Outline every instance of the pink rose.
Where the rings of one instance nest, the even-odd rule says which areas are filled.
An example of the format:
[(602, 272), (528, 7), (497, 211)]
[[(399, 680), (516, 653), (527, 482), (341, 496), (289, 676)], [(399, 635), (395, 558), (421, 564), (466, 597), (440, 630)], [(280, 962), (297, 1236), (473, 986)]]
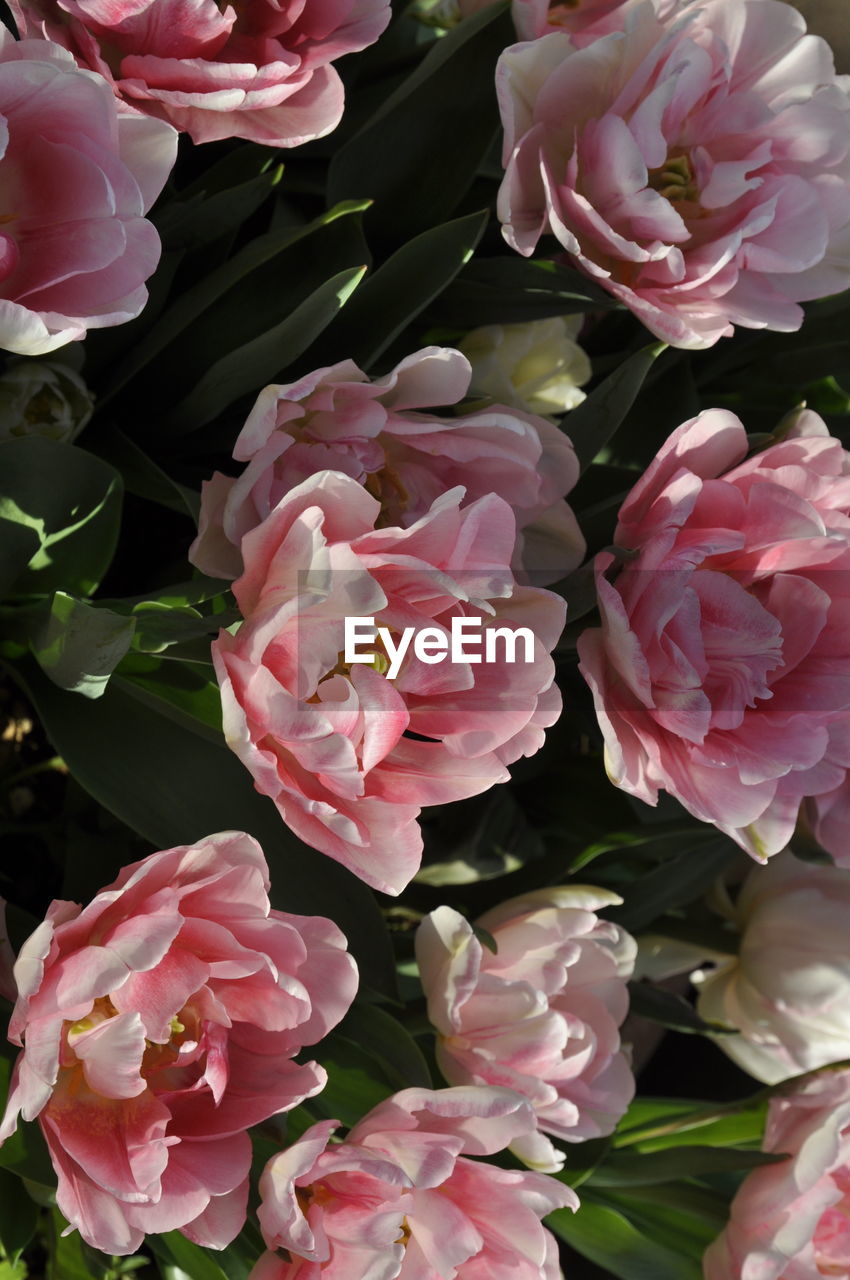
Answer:
[(496, 75), (505, 132), (503, 158), (506, 172), (497, 203), (505, 237), (515, 250), (529, 256), (543, 233), (552, 233), (577, 264), (631, 309), (655, 335), (678, 347), (703, 348), (732, 333), (734, 325), (794, 332), (804, 317), (798, 302), (845, 290), (850, 284), (850, 109), (845, 85), (835, 77), (831, 51), (821, 38), (806, 35), (804, 19), (789, 5), (773, 0), (707, 0), (677, 7), (665, 21), (650, 2), (628, 6), (624, 28), (578, 49), (566, 33), (555, 32), (504, 51)]
[(144, 283), (160, 261), (160, 242), (155, 228), (144, 216), (160, 192), (175, 161), (177, 136), (168, 125), (138, 117), (120, 116), (113, 95), (100, 76), (79, 69), (64, 48), (45, 40), (16, 40), (0, 26), (0, 177), (6, 194), (0, 228), (0, 348), (26, 355), (40, 355), (85, 336), (87, 329), (119, 324), (137, 317), (148, 299)]
[(27, 1121), (38, 1117), (58, 1178), (57, 1203), (65, 1216), (91, 1245), (110, 1254), (134, 1253), (146, 1233), (179, 1230), (198, 1243), (221, 1249), (235, 1237), (245, 1221), (251, 1146), (246, 1129), (322, 1090), (327, 1075), (315, 1062), (297, 1066), (291, 1059), (304, 1045), (316, 1043), (346, 1012), (357, 989), (356, 967), (335, 924), (324, 918), (294, 916), (269, 909), (267, 865), (258, 843), (245, 834), (227, 831), (189, 846), (156, 853), (128, 867), (84, 909), (70, 902), (54, 902), (43, 922), (21, 949), (15, 968), (19, 995), (10, 1025), (9, 1038), (25, 1047), (16, 1063), (0, 1141), (14, 1132), (19, 1112)]
[(336, 1121), (317, 1123), (297, 1142), (271, 1159), (260, 1179), (261, 1206), (257, 1213), (268, 1249), (286, 1249), (286, 1256), (266, 1253), (251, 1273), (251, 1280), (457, 1280), (560, 1280), (557, 1244), (539, 1220), (555, 1209), (579, 1206), (573, 1189), (542, 1174), (503, 1169), (468, 1157), (494, 1154), (534, 1127), (530, 1106), (511, 1090), (468, 1087), (438, 1090), (408, 1089), (381, 1103), (353, 1128), (342, 1143), (329, 1142)]
[(850, 946), (846, 924), (850, 915), (850, 871), (836, 867), (809, 865), (785, 852), (770, 860), (768, 867), (753, 867), (729, 913), (740, 933), (738, 954), (715, 957), (716, 966), (692, 976), (699, 989), (698, 1012), (707, 1021), (731, 1026), (738, 1034), (719, 1037), (717, 1043), (736, 1064), (755, 1078), (769, 1085), (850, 1057)]
[(389, 0), (247, 0), (222, 6), (213, 0), (19, 0), (9, 1), (20, 30), (29, 35), (43, 34), (64, 44), (81, 64), (103, 75), (130, 109), (167, 121), (199, 143), (239, 136), (271, 147), (291, 147), (332, 132), (343, 114), (343, 85), (331, 63), (346, 53), (358, 51), (375, 42), (390, 20)]
[[(506, 764), (537, 751), (561, 707), (550, 652), (559, 638), (565, 617), (565, 602), (545, 590), (516, 586), (509, 567), (516, 534), (512, 511), (494, 494), (462, 507), (463, 489), (446, 492), (409, 528), (377, 527), (381, 504), (350, 476), (326, 471), (310, 477), (283, 497), (264, 521), (241, 539), (245, 570), (232, 588), (245, 621), (234, 634), (223, 630), (211, 648), (221, 690), (226, 740), (253, 775), (257, 789), (272, 798), (287, 824), (307, 843), (340, 861), (373, 887), (396, 895), (418, 870), (423, 845), (416, 820), (420, 807), (475, 795), (508, 778)], [(373, 618), (388, 634), (361, 649), (367, 660), (351, 665), (344, 659), (346, 619)], [(465, 618), (476, 649), (473, 661), (452, 661), (446, 651), (454, 619)], [(395, 670), (390, 650), (427, 627), (436, 643), (429, 660), (418, 657), (412, 644)], [(512, 661), (501, 638), (491, 659), (481, 661), (489, 630), (527, 628)]]
[(624, 930), (594, 914), (597, 908), (621, 902), (617, 895), (598, 889), (575, 886), (545, 889), (513, 899), (486, 913), (476, 923), (496, 941), (495, 953), (479, 941), (467, 920), (445, 905), (426, 916), (416, 935), (416, 953), (430, 1018), (437, 1031), (437, 1059), (445, 1078), (455, 1084), (501, 1085), (518, 1091), (532, 1102), (540, 1131), (521, 1135), (511, 1149), (528, 1164), (551, 1173), (563, 1167), (565, 1157), (542, 1135), (546, 1132), (568, 1142), (579, 1142), (611, 1133), (634, 1095), (634, 1080), (617, 1030), (628, 1012), (627, 981), (633, 969), (637, 944)]
[(472, 370), (458, 350), (428, 347), (406, 358), (389, 374), (372, 382), (351, 360), (314, 372), (292, 385), (266, 387), (260, 395), (234, 447), (234, 458), (248, 464), (238, 480), (217, 473), (203, 485), (199, 533), (189, 557), (204, 573), (231, 578), (241, 573), (240, 542), (293, 487), (324, 468), (341, 471), (363, 484), (381, 503), (383, 523), (408, 526), (421, 518), (441, 494), (459, 484), (466, 486), (466, 502), (496, 492), (513, 507), (521, 534), (517, 550), (529, 571), (550, 581), (564, 576), (581, 562), (586, 545), (564, 497), (578, 480), (578, 464), (570, 441), (546, 419), (501, 404), (454, 418), (421, 411), (431, 406), (457, 404), (468, 390)]
[(767, 1152), (788, 1153), (789, 1159), (757, 1168), (746, 1177), (733, 1202), (730, 1222), (719, 1238), (710, 1245), (704, 1257), (704, 1280), (819, 1280), (822, 1275), (845, 1279), (850, 1275), (850, 1071), (842, 1069), (810, 1077), (770, 1101), (763, 1149)]
[(606, 552), (595, 559), (602, 626), (585, 632), (579, 642), (581, 669), (591, 687), (604, 737), (608, 771), (615, 784), (652, 805), (663, 787), (699, 819), (713, 823), (761, 861), (782, 849), (791, 837), (802, 798), (829, 793), (843, 781), (846, 727), (850, 710), (850, 655), (847, 644), (850, 592), (850, 459), (816, 414), (803, 411), (781, 441), (747, 459), (747, 436), (738, 418), (724, 410), (708, 410), (674, 431), (622, 507), (614, 542), (627, 553), (621, 560)]

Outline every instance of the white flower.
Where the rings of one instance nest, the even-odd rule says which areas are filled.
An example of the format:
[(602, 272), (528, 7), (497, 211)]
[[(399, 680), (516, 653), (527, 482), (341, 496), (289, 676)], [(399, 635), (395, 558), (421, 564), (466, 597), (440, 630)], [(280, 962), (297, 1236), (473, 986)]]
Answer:
[(583, 321), (583, 316), (562, 316), (520, 324), (483, 326), (470, 331), (458, 346), (473, 367), (471, 389), (474, 394), (533, 413), (545, 415), (560, 415), (581, 403), (586, 396), (579, 388), (592, 377), (589, 358), (575, 340)]

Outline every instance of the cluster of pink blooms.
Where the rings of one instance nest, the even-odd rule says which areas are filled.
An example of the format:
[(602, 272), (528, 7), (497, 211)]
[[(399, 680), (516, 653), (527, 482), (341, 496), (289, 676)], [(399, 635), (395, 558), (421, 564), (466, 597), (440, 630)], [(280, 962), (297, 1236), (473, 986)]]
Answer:
[[(293, 832), (381, 892), (398, 895), (420, 869), (420, 809), (477, 795), (509, 778), (509, 765), (538, 751), (561, 709), (553, 659), (567, 608), (550, 586), (581, 564), (586, 545), (567, 500), (580, 471), (570, 440), (549, 420), (500, 403), (464, 411), (472, 370), (460, 351), (428, 346), (374, 379), (349, 359), (261, 393), (233, 448), (240, 475), (216, 474), (205, 484), (193, 565), (231, 583), (241, 618), (212, 644), (227, 741)], [(793, 332), (803, 323), (800, 303), (850, 287), (850, 99), (827, 46), (783, 0), (514, 0), (517, 42), (501, 54), (496, 79), (505, 137), (498, 213), (508, 245), (530, 256), (544, 236), (668, 344), (704, 349), (741, 326)], [(229, 832), (153, 855), (127, 868), (86, 907), (57, 901), (14, 961), (1, 931), (0, 993), (16, 1000), (9, 1035), (20, 1047), (0, 1138), (37, 1119), (58, 1175), (58, 1208), (90, 1244), (117, 1256), (137, 1250), (147, 1232), (179, 1231), (201, 1244), (223, 1249), (246, 1222), (252, 1126), (297, 1107), (325, 1086), (323, 1067), (296, 1059), (344, 1017), (356, 994), (357, 969), (334, 923), (271, 909), (265, 856), (250, 835)], [(621, 505), (614, 546), (594, 560), (600, 620), (579, 638), (581, 670), (592, 691), (612, 782), (650, 805), (665, 791), (762, 861), (785, 849), (801, 816), (825, 848), (843, 857), (850, 803), (850, 456), (813, 412), (801, 411), (758, 452), (731, 411), (710, 409), (675, 430)], [(447, 1089), (402, 1091), (375, 1108), (339, 1141), (334, 1120), (316, 1124), (270, 1161), (260, 1181), (263, 1254), (251, 1280), (559, 1280), (556, 1245), (540, 1220), (579, 1201), (557, 1178), (566, 1144), (612, 1133), (635, 1087), (621, 1033), (636, 943), (596, 913), (619, 899), (601, 890), (572, 885), (519, 896), (471, 923), (446, 905), (423, 919), (415, 947)], [(198, 143), (234, 137), (283, 148), (327, 135), (341, 120), (344, 90), (333, 61), (375, 42), (390, 19), (386, 0), (14, 0), (21, 40), (0, 36), (0, 347), (35, 356), (141, 313), (161, 246), (147, 214), (170, 175), (180, 130)], [(792, 1157), (758, 1169), (742, 1184), (728, 1229), (706, 1256), (706, 1280), (780, 1280), (850, 1274), (850, 1082), (835, 1069), (773, 1099), (764, 1149)], [(766, 941), (705, 982), (703, 1008), (756, 1028), (739, 1053), (772, 1081), (812, 1062), (788, 1007), (758, 990), (745, 966), (765, 964)], [(395, 678), (380, 631), (365, 662), (346, 657), (346, 621), (371, 618), (387, 637), (426, 631), (447, 642), (458, 619), (490, 632), (531, 632), (532, 658), (432, 662), (410, 649)], [(812, 899), (810, 875), (778, 867), (763, 901), (749, 884), (738, 900), (769, 937), (779, 889)], [(815, 1024), (828, 1006), (817, 971), (806, 1013)], [(519, 1171), (480, 1160), (508, 1148), (530, 1168)]]

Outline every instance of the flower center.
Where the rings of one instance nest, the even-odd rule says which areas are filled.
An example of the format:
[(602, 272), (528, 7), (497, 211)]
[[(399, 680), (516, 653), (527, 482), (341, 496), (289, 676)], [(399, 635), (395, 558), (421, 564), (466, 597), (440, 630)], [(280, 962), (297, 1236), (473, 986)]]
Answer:
[(547, 22), (553, 26), (565, 25), (580, 7), (581, 0), (550, 0), (548, 5)]
[(363, 487), (381, 504), (381, 512), (375, 527), (384, 527), (397, 524), (399, 515), (407, 510), (410, 504), (410, 496), (397, 471), (391, 464), (387, 463), (381, 470), (368, 474)]
[(649, 171), (648, 185), (662, 196), (672, 202), (698, 202), (699, 196), (692, 167), (688, 157), (685, 153), (674, 154), (668, 156), (663, 165)]

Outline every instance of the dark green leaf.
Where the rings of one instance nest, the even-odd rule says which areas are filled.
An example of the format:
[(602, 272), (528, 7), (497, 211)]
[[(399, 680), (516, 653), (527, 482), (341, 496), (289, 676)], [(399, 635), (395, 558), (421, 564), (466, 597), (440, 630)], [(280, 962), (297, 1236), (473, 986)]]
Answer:
[(701, 1034), (734, 1034), (732, 1029), (721, 1027), (704, 1021), (687, 1001), (680, 996), (643, 981), (629, 982), (630, 1013), (655, 1021), (668, 1028), (682, 1032)]
[(640, 1231), (619, 1211), (585, 1199), (575, 1215), (568, 1210), (558, 1210), (547, 1218), (547, 1225), (578, 1252), (622, 1280), (702, 1280), (699, 1262), (668, 1249)]
[(432, 1088), (433, 1084), (426, 1060), (413, 1039), (399, 1022), (384, 1010), (373, 1004), (356, 1003), (334, 1033), (356, 1045), (365, 1046), (368, 1052), (379, 1064), (389, 1080), (398, 1089), (410, 1087)]
[[(387, 933), (371, 892), (343, 867), (300, 842), (283, 822), (270, 800), (256, 793), (251, 778), (234, 754), (156, 713), (112, 682), (103, 697), (95, 701), (80, 699), (53, 686), (34, 665), (21, 666), (15, 674), (22, 679), (52, 742), (78, 782), (101, 804), (160, 849), (195, 841), (220, 830), (243, 830), (254, 836), (262, 845), (270, 866), (273, 904), (287, 911), (331, 916), (346, 935), (364, 980), (381, 992), (394, 994), (395, 980)], [(121, 850), (117, 848), (115, 874), (120, 868)]]
[(618, 1127), (613, 1142), (618, 1147), (639, 1146), (641, 1150), (654, 1151), (682, 1145), (698, 1139), (703, 1146), (761, 1146), (766, 1118), (767, 1098), (761, 1095), (730, 1104), (720, 1104), (713, 1107), (702, 1102), (680, 1099), (636, 1098)]
[(173, 412), (172, 423), (177, 430), (189, 431), (205, 425), (243, 394), (259, 390), (274, 379), (303, 352), (326, 327), (358, 286), (366, 271), (366, 266), (344, 270), (323, 283), (281, 322), (259, 337), (234, 350), (210, 367), (201, 380)]
[(208, 668), (179, 661), (164, 661), (151, 656), (133, 654), (125, 660), (115, 678), (118, 687), (160, 715), (220, 746), (223, 742), (221, 702), (218, 686)]
[(13, 1175), (10, 1171), (0, 1168), (0, 1244), (12, 1263), (16, 1261), (28, 1244), (35, 1232), (39, 1213), (38, 1207), (28, 1194), (21, 1180)]
[(322, 1092), (311, 1100), (311, 1106), (322, 1118), (335, 1119), (347, 1127), (352, 1127), (369, 1111), (397, 1091), (396, 1086), (381, 1069), (379, 1063), (366, 1049), (339, 1035), (334, 1031), (322, 1041), (314, 1053), (328, 1074), (328, 1081)]
[(611, 918), (632, 933), (645, 931), (652, 922), (669, 909), (687, 904), (707, 890), (718, 876), (734, 862), (746, 856), (733, 841), (706, 828), (705, 832), (695, 830), (689, 839), (683, 836), (680, 845), (682, 852), (646, 874), (629, 889), (628, 898), (624, 905), (609, 912)]
[(765, 1164), (782, 1162), (786, 1156), (756, 1151), (723, 1147), (684, 1145), (656, 1152), (618, 1153), (606, 1160), (593, 1171), (589, 1180), (595, 1187), (626, 1187), (678, 1181), (714, 1174), (755, 1168)]
[(469, 188), (497, 132), (499, 120), (494, 86), (494, 70), (499, 55), (514, 37), (510, 17), (504, 5), (495, 4), (470, 17), (435, 44), (417, 68), (385, 102), (376, 114), (335, 155), (330, 165), (328, 189), (330, 202), (357, 195), (375, 200), (369, 225), (392, 242), (447, 220)]
[(173, 201), (160, 210), (154, 220), (166, 248), (192, 251), (213, 243), (222, 236), (238, 229), (265, 200), (280, 180), (283, 166), (278, 166), (237, 185), (208, 195), (197, 194), (185, 201)]
[(577, 271), (549, 260), (522, 259), (515, 256), (473, 260), (440, 296), (428, 313), (433, 323), (458, 328), (469, 328), (491, 324), (525, 323), (530, 321), (592, 310), (609, 309), (618, 305), (612, 296)]
[(656, 343), (637, 352), (621, 364), (602, 382), (591, 391), (583, 402), (568, 415), (566, 428), (584, 470), (612, 438), (628, 414), (655, 360), (667, 348), (665, 343)]
[(120, 472), (126, 489), (131, 493), (197, 520), (200, 504), (200, 494), (188, 489), (173, 480), (132, 440), (116, 427), (97, 434), (94, 447), (96, 452)]
[(155, 357), (172, 345), (177, 337), (202, 317), (207, 316), (212, 306), (248, 277), (266, 272), (274, 261), (311, 233), (327, 226), (339, 218), (368, 208), (369, 201), (346, 201), (304, 226), (291, 226), (275, 230), (253, 240), (221, 267), (205, 276), (200, 282), (176, 299), (149, 333), (134, 346), (132, 353), (116, 373), (107, 396), (101, 398), (101, 406), (133, 378)]
[(47, 619), (31, 642), (32, 652), (42, 669), (60, 688), (94, 698), (102, 696), (110, 676), (131, 646), (136, 625), (132, 618), (77, 600), (63, 592), (59, 591), (54, 594)]
[(122, 487), (118, 473), (105, 462), (78, 447), (34, 436), (0, 442), (0, 595), (7, 592), (48, 594), (57, 589), (87, 597), (98, 585), (112, 559), (118, 535), (121, 510)]
[(367, 370), (404, 328), (420, 314), (471, 257), (486, 227), (489, 212), (483, 211), (429, 229), (404, 245), (367, 279), (340, 317), (330, 328), (326, 336), (338, 355), (353, 359)]
[(150, 1236), (149, 1241), (154, 1253), (166, 1262), (173, 1262), (192, 1280), (228, 1280), (228, 1277), (208, 1251), (194, 1244), (178, 1231), (173, 1231), (157, 1236)]

